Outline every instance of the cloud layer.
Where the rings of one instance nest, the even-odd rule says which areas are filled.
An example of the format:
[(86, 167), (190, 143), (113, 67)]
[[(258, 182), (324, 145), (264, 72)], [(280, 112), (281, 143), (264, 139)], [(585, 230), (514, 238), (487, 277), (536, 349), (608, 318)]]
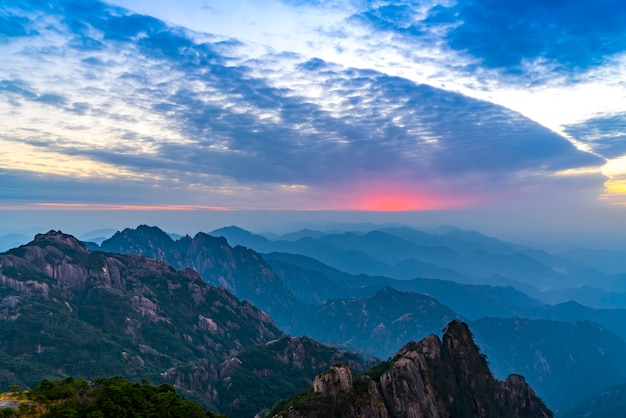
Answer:
[[(219, 36), (196, 33), (95, 1), (57, 0), (2, 7), (0, 18), (12, 23), (0, 26), (0, 47), (7, 59), (0, 69), (0, 117), (9, 121), (0, 132), (3, 177), (3, 200), (114, 203), (207, 205), (240, 208), (277, 208), (368, 209), (367, 195), (389, 194), (412, 203), (402, 209), (432, 209), (517, 198), (556, 199), (564, 193), (577, 193), (580, 200), (601, 192), (604, 178), (598, 173), (604, 159), (577, 149), (567, 139), (508, 108), (380, 71), (351, 67), (293, 53), (283, 53)], [(576, 27), (568, 23), (569, 6), (549, 8), (530, 2), (521, 12), (507, 2), (495, 4), (487, 11), (473, 2), (459, 2), (454, 6), (432, 6), (415, 26), (412, 5), (375, 7), (350, 17), (399, 36), (420, 38), (420, 43), (440, 32), (452, 50), (464, 51), (481, 60), (487, 68), (514, 74), (530, 61), (541, 59), (557, 62), (560, 67), (584, 69), (598, 64), (604, 57), (620, 52), (614, 42), (607, 41), (599, 46), (589, 40), (589, 54), (574, 56), (567, 41), (576, 29), (584, 40), (590, 26)], [(528, 32), (528, 40), (512, 46), (490, 46), (486, 52), (477, 46), (507, 35), (508, 27), (498, 21), (518, 16), (516, 30)], [(594, 142), (591, 133), (596, 125), (606, 128), (611, 122), (592, 121), (566, 131), (582, 141)], [(560, 14), (557, 27), (535, 28), (523, 19), (541, 8), (547, 21)], [(565, 46), (560, 54), (539, 36), (560, 32)], [(619, 138), (598, 153), (602, 158), (622, 153)], [(609, 21), (600, 36), (622, 32)]]

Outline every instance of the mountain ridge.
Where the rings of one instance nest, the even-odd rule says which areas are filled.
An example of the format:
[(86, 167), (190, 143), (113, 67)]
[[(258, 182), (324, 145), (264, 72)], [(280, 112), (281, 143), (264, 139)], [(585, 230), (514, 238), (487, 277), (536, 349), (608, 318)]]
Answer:
[[(43, 379), (57, 379), (72, 376), (89, 379), (117, 375), (131, 379), (146, 379), (159, 383), (170, 383), (190, 398), (213, 410), (227, 412), (233, 416), (262, 406), (266, 407), (302, 388), (316, 372), (338, 361), (349, 362), (357, 369), (361, 363), (358, 357), (309, 339), (304, 342), (284, 335), (267, 314), (245, 301), (241, 301), (225, 289), (208, 285), (197, 272), (189, 269), (178, 271), (161, 261), (138, 255), (123, 255), (90, 250), (74, 237), (58, 231), (51, 231), (45, 234), (37, 234), (32, 242), (0, 255), (0, 387), (17, 384), (23, 387), (33, 386)], [(269, 388), (259, 403), (259, 391), (240, 382), (251, 376), (281, 367), (289, 367), (293, 382), (285, 383), (281, 376), (264, 375), (262, 387)], [(276, 344), (265, 346), (269, 342), (283, 341), (286, 337), (300, 360), (286, 360)], [(254, 353), (265, 353), (259, 358), (247, 354), (249, 348)], [(236, 370), (228, 365), (238, 364)], [(240, 379), (237, 386), (232, 379)]]
[(522, 376), (512, 375), (502, 382), (495, 381), (485, 359), (474, 342), (468, 326), (461, 321), (451, 321), (446, 328), (442, 339), (435, 335), (431, 335), (417, 342), (408, 343), (388, 362), (360, 376), (355, 377), (348, 366), (339, 364), (316, 376), (312, 388), (276, 406), (270, 415), (276, 418), (314, 418), (332, 416), (371, 418), (432, 417), (443, 416), (508, 417), (549, 418), (554, 415), (535, 394)]

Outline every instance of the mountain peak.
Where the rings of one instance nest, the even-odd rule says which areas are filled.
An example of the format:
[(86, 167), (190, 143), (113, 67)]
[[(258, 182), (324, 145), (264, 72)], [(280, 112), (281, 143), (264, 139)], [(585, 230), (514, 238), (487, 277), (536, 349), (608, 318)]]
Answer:
[(49, 232), (35, 235), (34, 240), (25, 245), (30, 246), (37, 246), (43, 248), (50, 246), (55, 247), (62, 251), (69, 250), (73, 252), (77, 252), (88, 253), (89, 251), (83, 243), (73, 236), (59, 231), (50, 230)]
[(116, 236), (123, 236), (125, 237), (132, 234), (135, 235), (152, 237), (167, 241), (172, 241), (171, 237), (164, 231), (158, 227), (154, 226), (150, 226), (143, 224), (138, 226), (134, 229), (130, 228), (126, 228), (122, 231), (115, 234), (111, 239)]
[(468, 325), (456, 319), (448, 324), (442, 340), (432, 335), (418, 342), (406, 344), (394, 358), (361, 376), (353, 376), (346, 365), (338, 365), (316, 376), (312, 391), (301, 393), (272, 413), (274, 417), (300, 418), (324, 416), (367, 417), (447, 416), (464, 416), (489, 417), (495, 416), (551, 418), (552, 414), (520, 375), (513, 375), (503, 382), (496, 381), (474, 342)]
[(443, 339), (444, 345), (447, 341), (451, 348), (461, 345), (474, 344), (473, 336), (468, 326), (465, 322), (458, 320), (452, 320), (447, 326), (444, 332)]

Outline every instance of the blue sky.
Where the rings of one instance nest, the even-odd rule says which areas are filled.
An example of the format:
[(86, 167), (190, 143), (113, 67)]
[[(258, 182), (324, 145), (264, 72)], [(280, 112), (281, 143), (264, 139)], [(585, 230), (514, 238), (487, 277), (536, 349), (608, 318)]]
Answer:
[(91, 0), (3, 1), (0, 14), (0, 210), (9, 211), (147, 210), (190, 210), (441, 211), (456, 214), (447, 222), (451, 223), (463, 212), (487, 221), (497, 215), (510, 224), (523, 215), (534, 219), (537, 229), (557, 222), (561, 227), (620, 223), (626, 188), (626, 7), (621, 1), (367, 1), (236, 0), (225, 2), (194, 0), (171, 2), (120, 0), (104, 3)]

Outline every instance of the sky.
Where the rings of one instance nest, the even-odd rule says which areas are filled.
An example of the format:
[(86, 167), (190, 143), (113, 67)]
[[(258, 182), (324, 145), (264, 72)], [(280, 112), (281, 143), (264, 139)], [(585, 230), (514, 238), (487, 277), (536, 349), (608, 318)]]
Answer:
[(577, 232), (622, 234), (626, 228), (626, 30), (626, 4), (617, 0), (528, 0), (389, 1), (369, 0), (180, 0), (176, 2), (141, 0), (112, 0), (106, 3), (92, 0), (7, 0), (0, 4), (0, 230), (11, 231), (39, 225), (83, 228), (124, 227), (138, 218), (201, 231), (207, 222), (242, 222), (257, 230), (286, 221), (324, 220), (454, 224), (495, 232)]

